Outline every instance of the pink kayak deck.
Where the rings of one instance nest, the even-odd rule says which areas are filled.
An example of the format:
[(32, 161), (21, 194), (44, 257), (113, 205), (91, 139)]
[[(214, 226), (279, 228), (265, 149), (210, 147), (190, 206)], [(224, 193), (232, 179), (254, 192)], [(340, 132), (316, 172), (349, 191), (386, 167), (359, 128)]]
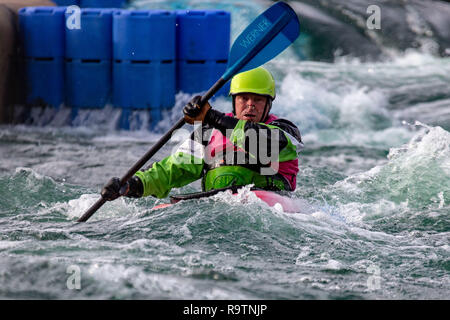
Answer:
[[(274, 192), (262, 190), (251, 190), (256, 196), (267, 204), (271, 207), (273, 207), (277, 204), (280, 204), (284, 212), (290, 213), (299, 212), (299, 208), (295, 200), (278, 194)], [(165, 208), (173, 205), (175, 203), (166, 203), (155, 206), (151, 209), (154, 210)], [(236, 195), (236, 193), (233, 194)]]

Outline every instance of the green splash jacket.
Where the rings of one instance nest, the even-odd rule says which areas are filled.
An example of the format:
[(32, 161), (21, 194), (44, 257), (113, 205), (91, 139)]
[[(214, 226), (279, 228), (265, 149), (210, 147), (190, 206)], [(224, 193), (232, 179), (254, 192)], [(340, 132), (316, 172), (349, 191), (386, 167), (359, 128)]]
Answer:
[[(174, 153), (160, 161), (153, 163), (149, 169), (137, 172), (136, 176), (140, 179), (143, 185), (143, 197), (151, 195), (158, 198), (163, 198), (167, 197), (172, 188), (182, 187), (201, 178), (211, 170), (223, 166), (224, 155), (221, 154), (219, 159), (212, 160), (208, 157), (211, 138), (215, 135), (213, 128), (218, 129), (235, 148), (235, 152), (244, 152), (248, 159), (253, 159), (253, 165), (244, 165), (246, 170), (251, 169), (257, 174), (258, 168), (265, 167), (259, 162), (260, 152), (252, 155), (250, 146), (245, 144), (245, 133), (251, 129), (255, 130), (259, 142), (261, 136), (268, 141), (266, 145), (277, 143), (280, 150), (276, 156), (279, 162), (295, 161), (294, 186), (287, 189), (295, 189), (295, 177), (298, 170), (298, 161), (297, 154), (303, 147), (299, 131), (296, 126), (287, 120), (274, 118), (269, 124), (240, 120), (211, 109), (209, 119), (200, 127), (201, 133), (194, 132), (191, 137), (182, 143)], [(271, 134), (269, 129), (279, 130), (278, 134)], [(237, 165), (231, 165), (234, 169)], [(195, 138), (200, 136), (202, 139)]]

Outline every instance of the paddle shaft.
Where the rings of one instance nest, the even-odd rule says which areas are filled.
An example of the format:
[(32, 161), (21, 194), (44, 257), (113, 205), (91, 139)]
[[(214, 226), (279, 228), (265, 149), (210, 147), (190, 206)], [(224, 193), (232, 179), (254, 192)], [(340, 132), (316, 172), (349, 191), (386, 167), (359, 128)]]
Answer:
[[(181, 118), (148, 152), (128, 170), (126, 174), (120, 179), (120, 184), (123, 185), (138, 171), (145, 165), (145, 163), (169, 141), (174, 131), (181, 128), (185, 123), (184, 118)], [(202, 97), (200, 101), (200, 105), (204, 105), (227, 81), (222, 78), (220, 78)], [(88, 220), (107, 200), (100, 198), (97, 202), (88, 209), (83, 216), (78, 219), (77, 222), (84, 222)]]

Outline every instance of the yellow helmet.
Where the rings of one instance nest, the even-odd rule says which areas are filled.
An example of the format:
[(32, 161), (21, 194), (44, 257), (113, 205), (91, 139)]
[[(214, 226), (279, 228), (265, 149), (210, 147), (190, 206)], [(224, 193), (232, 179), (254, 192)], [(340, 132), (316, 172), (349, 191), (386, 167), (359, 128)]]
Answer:
[(272, 100), (275, 99), (276, 92), (275, 91), (275, 83), (274, 79), (272, 75), (269, 71), (262, 67), (259, 67), (254, 69), (237, 74), (232, 79), (230, 86), (230, 90), (229, 94), (233, 95), (241, 93), (253, 93), (268, 96), (270, 96)]

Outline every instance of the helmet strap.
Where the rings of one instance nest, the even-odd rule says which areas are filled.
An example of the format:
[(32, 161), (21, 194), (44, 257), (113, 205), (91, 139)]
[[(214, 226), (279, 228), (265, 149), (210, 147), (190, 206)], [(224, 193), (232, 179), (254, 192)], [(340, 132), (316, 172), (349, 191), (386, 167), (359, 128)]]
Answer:
[(261, 122), (265, 122), (267, 119), (272, 106), (272, 101), (271, 97), (267, 97), (267, 99), (264, 110), (263, 114), (263, 118), (262, 118)]

